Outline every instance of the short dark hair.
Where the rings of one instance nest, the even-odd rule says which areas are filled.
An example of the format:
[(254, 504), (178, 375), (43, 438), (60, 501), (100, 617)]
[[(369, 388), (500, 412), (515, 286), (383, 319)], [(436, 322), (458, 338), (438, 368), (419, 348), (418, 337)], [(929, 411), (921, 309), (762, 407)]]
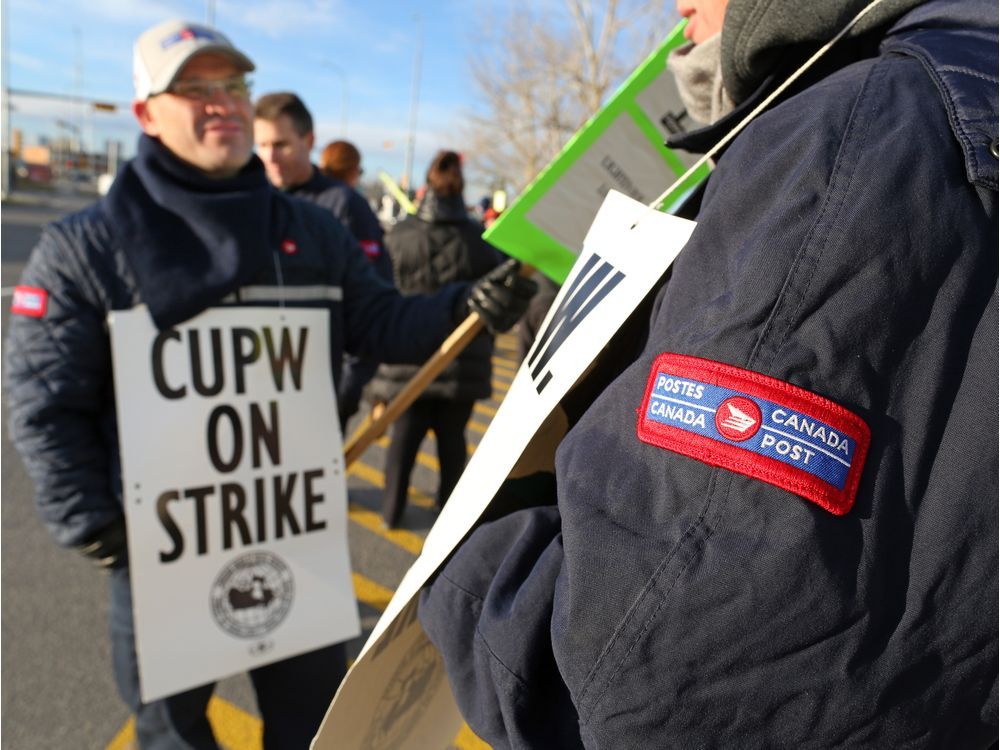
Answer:
[(254, 117), (272, 122), (276, 121), (282, 114), (289, 117), (297, 134), (303, 136), (313, 132), (313, 120), (311, 114), (299, 97), (291, 92), (274, 92), (262, 96), (256, 101)]
[(464, 180), (461, 163), (461, 157), (457, 152), (441, 150), (437, 153), (428, 170), (426, 177), (427, 186), (440, 196), (447, 197), (462, 195), (464, 188)]

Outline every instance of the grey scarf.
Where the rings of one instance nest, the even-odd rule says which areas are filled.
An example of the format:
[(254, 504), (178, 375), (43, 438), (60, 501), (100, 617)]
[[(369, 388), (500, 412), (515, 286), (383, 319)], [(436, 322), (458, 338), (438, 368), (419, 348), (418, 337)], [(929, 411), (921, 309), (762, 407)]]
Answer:
[(687, 44), (671, 52), (667, 62), (668, 68), (674, 75), (689, 117), (705, 125), (713, 123), (734, 109), (734, 103), (726, 91), (723, 84), (721, 57), (722, 48), (721, 43), (722, 36), (720, 32), (700, 44)]

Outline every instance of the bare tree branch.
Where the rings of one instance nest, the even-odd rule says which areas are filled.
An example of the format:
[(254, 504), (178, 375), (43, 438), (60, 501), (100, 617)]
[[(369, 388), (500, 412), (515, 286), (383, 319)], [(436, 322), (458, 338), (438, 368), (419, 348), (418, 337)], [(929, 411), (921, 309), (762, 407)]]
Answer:
[(471, 117), (466, 151), (474, 167), (492, 178), (497, 187), (524, 188), (555, 155), (581, 125), (598, 110), (617, 84), (657, 45), (676, 22), (676, 14), (663, 8), (671, 4), (649, 0), (563, 0), (563, 5), (512, 0), (502, 21), (488, 29), (469, 64), (479, 95), (479, 111)]

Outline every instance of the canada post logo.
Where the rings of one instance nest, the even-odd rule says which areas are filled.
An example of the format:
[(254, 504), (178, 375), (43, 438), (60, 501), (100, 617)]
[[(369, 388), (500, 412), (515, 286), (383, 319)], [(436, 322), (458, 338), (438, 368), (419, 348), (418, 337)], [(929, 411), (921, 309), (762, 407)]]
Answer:
[(760, 409), (754, 401), (738, 396), (733, 396), (724, 400), (716, 411), (715, 418), (716, 427), (721, 435), (731, 440), (739, 442), (752, 438), (759, 430), (761, 426), (762, 414)]
[(664, 352), (654, 362), (640, 411), (637, 432), (640, 440), (789, 490), (840, 516), (852, 507), (870, 438), (868, 427), (860, 418), (835, 403), (783, 381), (721, 363)]
[(198, 39), (205, 39), (213, 42), (217, 39), (216, 35), (204, 29), (192, 28), (184, 28), (161, 40), (161, 46), (164, 50), (168, 49), (175, 44), (184, 41)]

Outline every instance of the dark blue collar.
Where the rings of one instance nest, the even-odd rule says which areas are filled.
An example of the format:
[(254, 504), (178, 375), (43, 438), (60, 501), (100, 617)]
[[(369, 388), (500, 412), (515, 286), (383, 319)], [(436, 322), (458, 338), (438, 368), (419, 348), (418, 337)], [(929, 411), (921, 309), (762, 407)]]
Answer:
[(157, 327), (162, 330), (196, 315), (253, 279), (268, 261), (273, 244), (270, 230), (273, 193), (259, 159), (255, 155), (233, 178), (211, 179), (175, 156), (158, 140), (142, 134), (136, 157), (125, 165), (102, 204), (132, 268), (141, 295)]

